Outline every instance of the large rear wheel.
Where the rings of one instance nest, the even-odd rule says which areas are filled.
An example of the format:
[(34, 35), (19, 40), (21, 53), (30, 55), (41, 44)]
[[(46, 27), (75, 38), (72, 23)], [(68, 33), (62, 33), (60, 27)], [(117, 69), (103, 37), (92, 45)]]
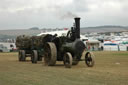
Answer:
[(46, 43), (46, 44), (44, 49), (45, 53), (44, 59), (45, 65), (52, 66), (54, 66), (56, 64), (57, 56), (57, 50), (55, 44), (51, 42), (50, 42)]
[(67, 52), (66, 54), (65, 52), (64, 59), (64, 64), (66, 68), (71, 68), (72, 66), (72, 57), (71, 53)]
[(95, 62), (94, 61), (94, 57), (95, 57), (92, 52), (87, 52), (85, 55), (85, 62), (88, 67), (93, 67)]

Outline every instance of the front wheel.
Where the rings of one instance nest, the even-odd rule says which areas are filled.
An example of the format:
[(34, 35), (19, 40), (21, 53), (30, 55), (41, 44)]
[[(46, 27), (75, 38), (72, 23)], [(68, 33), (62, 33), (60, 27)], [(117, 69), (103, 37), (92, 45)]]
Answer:
[(66, 68), (71, 68), (72, 66), (72, 57), (71, 53), (67, 52), (66, 54), (65, 52), (64, 59), (64, 64)]
[(93, 67), (95, 62), (94, 61), (94, 57), (95, 57), (92, 52), (87, 52), (85, 55), (85, 62), (88, 67)]

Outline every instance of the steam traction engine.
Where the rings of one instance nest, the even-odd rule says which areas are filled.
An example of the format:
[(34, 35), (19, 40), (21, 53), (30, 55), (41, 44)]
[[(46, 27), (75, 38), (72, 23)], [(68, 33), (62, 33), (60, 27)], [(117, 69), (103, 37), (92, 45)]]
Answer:
[[(52, 66), (54, 66), (56, 63), (56, 61), (63, 61), (65, 66), (65, 67), (70, 68), (71, 68), (72, 65), (76, 65), (80, 62), (78, 61), (82, 61), (81, 57), (83, 52), (84, 52), (85, 46), (85, 45), (80, 39), (80, 18), (76, 17), (78, 18), (75, 18), (75, 24), (67, 34), (67, 36), (65, 36), (57, 37), (57, 36), (53, 38), (51, 42), (47, 42), (44, 47), (44, 59), (45, 65)], [(92, 67), (94, 64), (94, 57), (93, 59), (94, 55), (90, 52), (88, 52), (84, 55), (85, 59), (84, 60), (88, 67)]]

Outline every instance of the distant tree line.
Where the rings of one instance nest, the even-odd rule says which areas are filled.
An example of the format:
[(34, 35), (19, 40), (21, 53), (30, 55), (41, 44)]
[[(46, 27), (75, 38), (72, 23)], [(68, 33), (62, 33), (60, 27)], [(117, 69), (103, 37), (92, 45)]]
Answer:
[(39, 28), (37, 27), (33, 27), (28, 29), (32, 30), (39, 30)]

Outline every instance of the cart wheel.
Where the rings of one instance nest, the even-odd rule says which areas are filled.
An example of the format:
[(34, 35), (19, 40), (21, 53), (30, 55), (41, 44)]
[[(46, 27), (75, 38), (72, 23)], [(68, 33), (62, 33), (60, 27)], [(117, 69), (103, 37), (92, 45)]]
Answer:
[(64, 59), (64, 64), (66, 68), (71, 68), (72, 66), (72, 57), (71, 53), (67, 52), (66, 54), (65, 52)]
[(75, 57), (77, 56), (73, 57), (72, 65), (77, 65), (79, 62), (79, 60)]
[(21, 50), (21, 60), (24, 61), (26, 60), (25, 51), (26, 50)]
[(37, 63), (38, 55), (37, 50), (33, 50), (32, 52), (31, 59), (32, 63)]
[(93, 67), (95, 62), (94, 61), (94, 56), (92, 52), (87, 52), (85, 55), (85, 62), (88, 67)]
[(42, 61), (42, 56), (38, 56), (38, 61)]
[(21, 49), (20, 51), (19, 49), (18, 56), (18, 60), (21, 61), (22, 61)]
[(55, 44), (51, 42), (50, 42), (46, 43), (44, 50), (45, 52), (44, 56), (45, 54), (44, 59), (45, 65), (52, 66), (54, 66), (56, 64), (57, 54), (57, 50)]

